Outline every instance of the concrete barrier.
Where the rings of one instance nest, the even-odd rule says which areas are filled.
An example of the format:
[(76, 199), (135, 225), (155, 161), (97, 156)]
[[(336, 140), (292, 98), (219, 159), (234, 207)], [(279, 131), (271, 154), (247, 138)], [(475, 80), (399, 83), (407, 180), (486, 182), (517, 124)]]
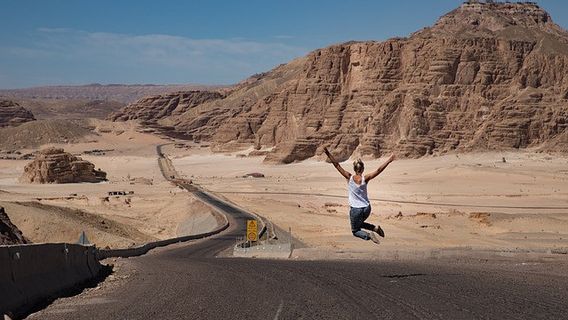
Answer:
[(101, 271), (101, 266), (95, 258), (95, 248), (91, 246), (84, 246), (76, 244), (69, 244), (60, 243), (56, 244), (39, 244), (4, 246), (0, 246), (0, 315), (7, 314), (20, 314), (40, 303), (65, 291), (76, 287), (81, 284), (98, 277)]
[(14, 281), (13, 275), (12, 260), (13, 259), (8, 249), (0, 248), (0, 317), (9, 310), (18, 306), (20, 302), (25, 300), (25, 297), (23, 293), (18, 287)]
[(272, 258), (287, 259), (291, 256), (293, 249), (292, 243), (290, 241), (289, 243), (271, 244), (262, 243), (254, 246), (248, 247), (242, 247), (236, 244), (233, 250), (233, 256), (238, 257), (245, 257), (252, 258), (250, 257), (263, 258)]

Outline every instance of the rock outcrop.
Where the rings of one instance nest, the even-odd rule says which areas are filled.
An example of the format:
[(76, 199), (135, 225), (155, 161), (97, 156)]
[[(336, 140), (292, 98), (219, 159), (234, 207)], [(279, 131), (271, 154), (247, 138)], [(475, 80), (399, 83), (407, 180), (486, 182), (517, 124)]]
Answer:
[(90, 162), (63, 151), (65, 150), (58, 148), (48, 148), (37, 153), (35, 160), (25, 166), (23, 175), (19, 178), (21, 182), (30, 183), (72, 183), (89, 182), (94, 183), (106, 180), (106, 173), (100, 170), (95, 170), (95, 166)]
[(128, 105), (124, 108), (111, 114), (108, 118), (113, 121), (124, 121), (136, 119), (148, 122), (155, 122), (169, 116), (178, 116), (187, 112), (193, 108), (208, 101), (224, 98), (220, 92), (200, 91), (187, 91), (161, 95), (146, 97)]
[(12, 126), (16, 126), (23, 123), (35, 120), (35, 119), (32, 113), (18, 104), (10, 100), (4, 100), (0, 99), (0, 127)]
[[(464, 4), (440, 18), (434, 26), (423, 29), (406, 38), (396, 38), (381, 42), (349, 42), (314, 51), (306, 56), (249, 79), (238, 85), (223, 98), (205, 102), (179, 114), (173, 114), (161, 119), (160, 123), (174, 126), (177, 130), (196, 140), (210, 140), (217, 150), (232, 150), (253, 146), (257, 149), (274, 147), (264, 161), (287, 163), (321, 155), (324, 145), (329, 147), (341, 161), (352, 156), (377, 157), (390, 152), (409, 157), (464, 151), (537, 147), (561, 151), (558, 143), (565, 143), (568, 124), (568, 32), (553, 23), (548, 13), (534, 3), (464, 3)], [(158, 109), (167, 109), (170, 102), (164, 101)]]
[(24, 237), (22, 233), (10, 220), (3, 207), (0, 207), (0, 245), (5, 245), (26, 244), (31, 242)]

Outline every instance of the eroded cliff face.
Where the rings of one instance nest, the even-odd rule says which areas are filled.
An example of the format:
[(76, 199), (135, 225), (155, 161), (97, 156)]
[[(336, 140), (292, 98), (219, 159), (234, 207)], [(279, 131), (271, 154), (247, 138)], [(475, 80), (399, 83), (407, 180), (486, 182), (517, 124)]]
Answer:
[(289, 163), (320, 155), (324, 146), (329, 146), (341, 161), (351, 156), (376, 157), (393, 151), (409, 157), (457, 151), (539, 147), (561, 151), (567, 149), (568, 103), (568, 33), (553, 23), (549, 15), (536, 5), (515, 3), (479, 4), (465, 4), (444, 16), (433, 26), (414, 33), (408, 38), (392, 39), (382, 42), (350, 42), (314, 51), (307, 56), (250, 79), (234, 88), (225, 98), (201, 104), (182, 114), (170, 116), (168, 121), (180, 130), (200, 140), (211, 140), (219, 150), (249, 147), (275, 147), (265, 161)]

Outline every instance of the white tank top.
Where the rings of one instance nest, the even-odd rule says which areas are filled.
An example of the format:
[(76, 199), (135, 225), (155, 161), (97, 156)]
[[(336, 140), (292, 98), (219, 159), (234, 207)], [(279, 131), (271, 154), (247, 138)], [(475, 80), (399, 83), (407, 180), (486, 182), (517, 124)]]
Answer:
[(367, 193), (367, 185), (365, 181), (364, 176), (361, 176), (362, 178), (361, 184), (359, 186), (353, 179), (353, 174), (349, 179), (348, 185), (348, 189), (349, 205), (355, 208), (363, 208), (369, 206), (370, 204)]

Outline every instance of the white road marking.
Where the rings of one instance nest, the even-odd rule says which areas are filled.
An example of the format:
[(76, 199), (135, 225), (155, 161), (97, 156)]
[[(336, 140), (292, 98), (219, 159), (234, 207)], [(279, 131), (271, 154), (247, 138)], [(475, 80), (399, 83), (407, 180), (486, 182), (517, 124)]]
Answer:
[(284, 303), (282, 299), (281, 302), (278, 308), (276, 315), (275, 314), (274, 320), (278, 320), (281, 312), (282, 312), (283, 307), (283, 303)]

